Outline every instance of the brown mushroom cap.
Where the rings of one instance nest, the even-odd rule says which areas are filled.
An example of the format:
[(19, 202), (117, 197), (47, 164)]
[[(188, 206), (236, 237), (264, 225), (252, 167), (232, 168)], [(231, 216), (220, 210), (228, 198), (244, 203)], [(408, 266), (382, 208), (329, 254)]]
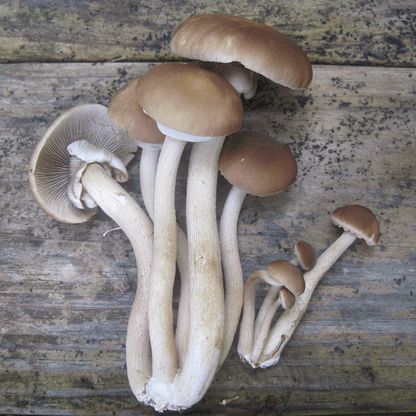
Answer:
[(274, 139), (262, 133), (246, 131), (241, 131), (231, 136), (225, 143), (223, 147), (220, 159), (219, 166), (221, 173), (231, 184), (252, 195), (261, 196), (270, 195), (282, 191), (295, 181), (297, 173), (297, 163), (292, 153), (286, 146)]
[(251, 20), (239, 17), (214, 14), (204, 14), (193, 16), (180, 24), (173, 34), (171, 42), (171, 51), (187, 58), (205, 61), (228, 62), (238, 61), (249, 69), (262, 75), (279, 84), (295, 89), (307, 88), (312, 79), (312, 67), (309, 59), (304, 51), (290, 39), (271, 27)]
[(355, 235), (359, 238), (364, 239), (368, 245), (372, 246), (377, 244), (379, 237), (379, 225), (375, 216), (372, 211), (365, 207), (360, 205), (346, 205), (335, 210), (332, 214), (332, 220), (334, 224)]
[(298, 296), (302, 294), (305, 288), (305, 284), (304, 279), (302, 274), (298, 268), (292, 264), (284, 260), (275, 260), (268, 265), (266, 269), (267, 273), (276, 280), (278, 281), (296, 296)]
[(282, 307), (282, 308), (286, 310), (291, 308), (294, 304), (296, 299), (293, 293), (285, 287), (282, 287), (279, 293), (279, 297)]
[(165, 137), (165, 135), (159, 130), (155, 121), (144, 112), (137, 99), (135, 89), (141, 78), (139, 77), (129, 81), (126, 86), (113, 97), (108, 108), (108, 116), (122, 129), (126, 129), (127, 133), (136, 140), (148, 143), (162, 143)]
[(242, 102), (239, 95), (229, 83), (216, 74), (192, 65), (187, 65), (179, 63), (167, 63), (155, 67), (148, 71), (141, 79), (136, 88), (136, 92), (139, 103), (150, 117), (167, 128), (191, 135), (204, 137), (209, 136), (215, 137), (224, 136), (238, 131), (242, 124), (243, 112)]
[(316, 262), (316, 251), (314, 247), (305, 241), (300, 241), (296, 242), (294, 250), (300, 264), (305, 270), (309, 270), (313, 268)]

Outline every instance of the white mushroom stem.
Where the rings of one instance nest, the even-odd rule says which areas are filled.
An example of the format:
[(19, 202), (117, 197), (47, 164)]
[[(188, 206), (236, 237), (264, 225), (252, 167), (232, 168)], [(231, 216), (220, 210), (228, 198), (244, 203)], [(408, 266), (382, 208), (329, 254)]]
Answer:
[(142, 152), (140, 160), (140, 183), (141, 193), (143, 198), (143, 202), (148, 213), (151, 218), (153, 218), (154, 208), (154, 198), (155, 180), (158, 160), (160, 155), (160, 150), (150, 150), (142, 147)]
[(218, 162), (224, 138), (221, 137), (193, 144), (189, 165), (186, 208), (188, 239), (190, 288), (190, 321), (188, 351), (183, 366), (175, 382), (177, 402), (182, 406), (188, 407), (202, 398), (211, 383), (216, 371), (222, 347), (224, 324), (224, 295), (221, 264), (220, 244), (216, 219), (216, 194), (218, 171)]
[[(271, 285), (278, 284), (265, 270), (257, 270), (250, 275), (247, 280), (244, 289), (244, 303), (240, 329), (238, 347), (238, 352), (241, 358), (246, 362), (250, 362), (250, 356), (253, 350), (254, 338), (255, 310), (255, 299), (258, 283), (262, 280)], [(279, 284), (279, 291), (281, 286)]]
[[(182, 367), (178, 371), (172, 382), (156, 377), (154, 371), (147, 387), (147, 402), (157, 410), (180, 410), (190, 407), (202, 398), (208, 389), (216, 372), (222, 345), (224, 321), (224, 301), (219, 239), (215, 213), (216, 187), (218, 172), (218, 160), (224, 138), (218, 138), (194, 144), (190, 159), (187, 190), (187, 219), (189, 262), (189, 310), (190, 322), (187, 352)], [(159, 170), (158, 166), (155, 197), (155, 227), (156, 229), (157, 189)], [(166, 301), (162, 300), (163, 305), (166, 310)], [(163, 148), (159, 165), (162, 161)], [(153, 360), (157, 359), (153, 353)], [(164, 200), (166, 205), (166, 195)]]
[(303, 294), (297, 297), (293, 306), (288, 310), (284, 311), (270, 332), (269, 336), (264, 347), (263, 354), (260, 358), (260, 367), (265, 368), (275, 364), (279, 361), (281, 353), (287, 343), (292, 335), (308, 307), (309, 302), (316, 287), (321, 279), (348, 247), (354, 242), (357, 237), (355, 234), (345, 231), (335, 242), (322, 253), (317, 260), (316, 265), (309, 271), (304, 274), (305, 284), (305, 290)]
[[(263, 329), (266, 324), (264, 324), (266, 315), (268, 314), (270, 309), (275, 301), (283, 285), (272, 285), (269, 289), (257, 314), (256, 320), (255, 322), (254, 337), (257, 338), (260, 330), (263, 326)], [(298, 267), (299, 263), (297, 256), (289, 262)]]
[(154, 207), (154, 251), (149, 304), (149, 325), (153, 363), (152, 377), (160, 382), (170, 384), (173, 380), (176, 374), (178, 366), (173, 327), (173, 317), (172, 296), (176, 270), (177, 244), (177, 231), (175, 201), (176, 177), (179, 164), (186, 142), (166, 136), (159, 158), (155, 182)]
[[(258, 331), (254, 336), (254, 341), (252, 351), (249, 358), (249, 362), (254, 368), (258, 366), (259, 357), (262, 355), (264, 345), (268, 337), (271, 324), (276, 312), (280, 306), (284, 307), (284, 303), (282, 297), (283, 292), (280, 287), (279, 290), (279, 295), (277, 299), (275, 299), (268, 309), (263, 319), (262, 325), (260, 327)], [(271, 288), (279, 287), (279, 286), (271, 286)], [(295, 297), (293, 294), (291, 296)]]
[(230, 191), (223, 208), (220, 221), (220, 230), (221, 252), (225, 286), (225, 326), (223, 346), (220, 359), (219, 366), (225, 361), (232, 344), (240, 318), (243, 302), (244, 285), (242, 269), (239, 254), (237, 236), (237, 231), (238, 219), (242, 205), (247, 193), (235, 186), (233, 186)]
[[(182, 367), (184, 358), (186, 354), (189, 335), (189, 289), (188, 256), (187, 237), (184, 231), (177, 225), (177, 262), (181, 279), (181, 289), (175, 338), (175, 342), (179, 361), (177, 366)], [(140, 165), (140, 175), (141, 191), (144, 204), (149, 215), (152, 220), (154, 219), (154, 197), (155, 181), (160, 150), (157, 150), (155, 145), (139, 142), (140, 147), (142, 147), (142, 151)]]
[(110, 217), (119, 225), (130, 241), (135, 255), (138, 271), (138, 278), (136, 294), (129, 318), (126, 343), (127, 369), (130, 387), (138, 399), (144, 391), (151, 374), (151, 355), (148, 328), (147, 302), (149, 294), (150, 277), (153, 249), (153, 228), (150, 220), (133, 198), (98, 164), (94, 163), (87, 166), (81, 178), (82, 185), (88, 194), (101, 208)]

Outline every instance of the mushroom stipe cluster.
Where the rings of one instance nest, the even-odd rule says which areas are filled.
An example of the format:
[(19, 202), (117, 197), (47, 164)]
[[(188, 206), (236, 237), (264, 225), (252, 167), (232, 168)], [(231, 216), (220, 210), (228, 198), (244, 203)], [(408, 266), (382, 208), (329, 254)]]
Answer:
[[(141, 77), (131, 80), (111, 101), (108, 108), (94, 103), (78, 106), (62, 114), (48, 129), (34, 150), (29, 169), (29, 181), (34, 198), (43, 210), (58, 221), (80, 223), (89, 220), (99, 207), (119, 225), (131, 242), (137, 263), (137, 290), (130, 314), (126, 339), (127, 376), (133, 393), (139, 401), (159, 411), (188, 409), (203, 397), (230, 350), (241, 318), (238, 351), (242, 359), (255, 367), (267, 367), (278, 362), (281, 352), (302, 317), (314, 289), (323, 275), (356, 237), (365, 238), (370, 245), (378, 240), (378, 223), (371, 211), (361, 206), (347, 206), (333, 212), (334, 223), (345, 228), (344, 234), (317, 259), (314, 248), (305, 242), (298, 242), (295, 248), (296, 258), (291, 263), (279, 259), (248, 277), (245, 287), (237, 242), (237, 224), (240, 210), (246, 194), (265, 196), (281, 192), (296, 180), (297, 166), (295, 158), (288, 147), (261, 132), (241, 131), (244, 116), (241, 95), (247, 100), (255, 95), (259, 76), (293, 89), (305, 89), (312, 80), (312, 66), (305, 52), (292, 41), (273, 28), (244, 18), (214, 14), (192, 16), (177, 27), (171, 39), (171, 51), (191, 61), (157, 65)], [(176, 223), (175, 194), (177, 172), (186, 142), (192, 146), (188, 169), (186, 207), (186, 230)], [(142, 148), (140, 163), (140, 184), (144, 205), (144, 209), (119, 185), (128, 179), (127, 167), (138, 147)], [(218, 170), (232, 186), (217, 224), (216, 200)], [(271, 286), (256, 317), (254, 299), (257, 286), (262, 280)], [(172, 300), (177, 266), (179, 270), (181, 290), (177, 319), (174, 323)], [(277, 319), (275, 315), (280, 308), (284, 310)], [(307, 270), (303, 276), (298, 265)]]

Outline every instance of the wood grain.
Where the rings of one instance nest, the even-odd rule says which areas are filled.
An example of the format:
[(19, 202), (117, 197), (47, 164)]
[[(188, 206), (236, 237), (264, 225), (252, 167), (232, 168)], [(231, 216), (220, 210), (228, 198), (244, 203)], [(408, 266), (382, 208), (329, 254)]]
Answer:
[[(219, 404), (224, 398), (241, 397), (228, 406), (253, 411), (257, 410), (269, 394), (279, 399), (275, 411), (291, 414), (410, 412), (416, 408), (414, 392), (416, 385), (414, 346), (416, 333), (415, 286), (415, 179), (416, 73), (415, 69), (335, 66), (315, 66), (313, 84), (303, 92), (290, 91), (262, 79), (257, 96), (245, 103), (244, 129), (259, 130), (272, 135), (288, 145), (296, 156), (300, 170), (296, 184), (281, 194), (266, 198), (247, 197), (240, 217), (239, 240), (245, 277), (277, 258), (292, 259), (294, 242), (300, 239), (310, 241), (321, 253), (340, 233), (330, 222), (330, 214), (336, 207), (351, 203), (360, 203), (372, 209), (380, 221), (381, 236), (379, 245), (373, 248), (358, 241), (330, 271), (318, 287), (306, 315), (286, 348), (278, 365), (266, 370), (254, 370), (239, 362), (234, 348), (204, 399), (188, 414), (225, 414), (226, 408)], [(27, 166), (34, 147), (46, 129), (59, 114), (72, 106), (84, 103), (108, 104), (111, 97), (130, 79), (145, 73), (153, 63), (57, 63), (53, 64), (9, 64), (0, 66), (0, 156), (1, 160), (0, 203), (0, 413), (15, 414), (88, 415), (149, 415), (154, 413), (136, 402), (127, 383), (125, 363), (125, 337), (127, 321), (134, 294), (136, 268), (132, 251), (126, 238), (118, 230), (102, 235), (115, 226), (101, 211), (86, 224), (72, 225), (58, 223), (42, 212), (31, 196), (27, 180)], [(179, 222), (184, 223), (187, 149), (179, 174), (177, 203)], [(136, 157), (129, 169), (131, 177), (125, 188), (141, 202), (138, 185), (139, 161)], [(218, 199), (219, 213), (230, 186), (220, 176)], [(259, 304), (265, 288), (257, 294)], [(180, 293), (175, 289), (175, 307)]]
[(415, 25), (416, 21), (416, 3), (411, 0), (358, 1), (352, 0), (309, 0), (286, 2), (271, 2), (266, 0), (220, 1), (215, 2), (192, 0), (169, 1), (155, 0), (151, 2), (128, 0), (113, 1), (109, 0), (68, 1), (58, 0), (52, 2), (20, 0), (4, 1), (0, 1), (0, 62), (74, 62), (133, 61), (162, 61), (174, 58), (169, 49), (170, 38), (173, 30), (184, 20), (194, 14), (209, 13), (231, 14), (256, 20), (278, 29), (293, 39), (304, 48), (314, 63), (414, 67), (416, 63)]

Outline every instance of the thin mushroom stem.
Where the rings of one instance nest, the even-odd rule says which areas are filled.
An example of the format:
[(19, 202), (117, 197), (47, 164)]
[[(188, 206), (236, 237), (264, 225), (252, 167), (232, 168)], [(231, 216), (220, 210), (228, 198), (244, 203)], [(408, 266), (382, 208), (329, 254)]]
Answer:
[(270, 332), (269, 336), (264, 347), (263, 354), (260, 358), (260, 367), (265, 368), (275, 364), (279, 361), (281, 353), (285, 346), (289, 340), (307, 309), (309, 302), (316, 287), (325, 274), (349, 246), (356, 240), (357, 236), (345, 230), (342, 235), (329, 247), (318, 258), (315, 266), (309, 271), (304, 274), (305, 284), (305, 291), (301, 295), (297, 297), (293, 306), (288, 310), (284, 311)]
[(153, 228), (150, 220), (133, 198), (98, 164), (89, 164), (85, 170), (81, 179), (84, 188), (92, 199), (100, 206), (102, 210), (118, 224), (131, 242), (136, 260), (138, 271), (138, 277), (137, 288), (128, 324), (126, 343), (127, 369), (128, 377), (131, 389), (139, 400), (151, 375), (151, 354), (148, 328), (147, 301), (149, 294), (150, 278), (153, 250), (153, 240), (152, 236)]
[[(176, 333), (175, 334), (175, 342), (179, 360), (178, 365), (181, 369), (186, 354), (189, 335), (189, 289), (188, 256), (187, 235), (178, 224), (177, 229), (177, 262), (181, 279), (181, 290), (178, 313)], [(152, 221), (154, 217), (154, 195), (155, 181), (160, 150), (152, 149), (148, 149), (144, 146), (142, 150), (140, 166), (140, 175), (141, 191), (145, 207)]]
[[(255, 325), (254, 333), (254, 337), (257, 338), (262, 326), (264, 327), (265, 318), (269, 311), (276, 299), (280, 291), (283, 286), (281, 285), (271, 285), (269, 289), (257, 314)], [(296, 266), (300, 265), (298, 258), (296, 257), (289, 262)]]
[(238, 347), (238, 352), (241, 358), (246, 362), (250, 362), (250, 354), (252, 353), (254, 341), (255, 308), (255, 299), (258, 283), (262, 280), (271, 285), (275, 285), (276, 281), (264, 270), (257, 270), (250, 275), (247, 280), (244, 289), (244, 297), (242, 317), (240, 327)]
[(242, 205), (247, 193), (235, 186), (232, 186), (223, 208), (220, 221), (220, 231), (221, 251), (225, 288), (225, 326), (223, 346), (219, 363), (219, 367), (223, 364), (231, 347), (238, 325), (242, 309), (244, 288), (243, 275), (239, 254), (237, 236), (237, 231), (238, 219)]
[(259, 358), (262, 354), (264, 345), (268, 337), (270, 327), (275, 314), (279, 307), (283, 307), (285, 309), (289, 307), (285, 302), (282, 296), (285, 293), (290, 296), (293, 302), (295, 296), (288, 290), (284, 288), (280, 289), (278, 298), (271, 304), (265, 316), (262, 324), (258, 332), (254, 337), (254, 343), (251, 354), (249, 359), (250, 363), (253, 367), (257, 367), (258, 365)]
[(143, 198), (143, 202), (148, 213), (151, 218), (153, 218), (154, 208), (154, 198), (155, 180), (158, 160), (160, 155), (160, 150), (150, 150), (142, 147), (142, 151), (140, 161), (140, 183), (141, 193)]
[(154, 251), (149, 304), (149, 325), (153, 362), (152, 378), (161, 382), (170, 384), (173, 380), (178, 367), (173, 328), (173, 319), (172, 296), (176, 270), (177, 244), (177, 231), (175, 201), (176, 175), (184, 147), (186, 142), (166, 136), (158, 162), (155, 183), (154, 206)]
[(220, 246), (216, 216), (216, 188), (218, 172), (218, 161), (224, 138), (220, 137), (206, 141), (193, 144), (189, 165), (187, 192), (187, 221), (189, 260), (190, 288), (190, 323), (188, 349), (182, 369), (175, 379), (173, 387), (178, 404), (184, 407), (191, 405), (202, 398), (209, 386), (215, 374), (220, 356), (223, 337), (224, 321), (224, 297), (221, 264)]

